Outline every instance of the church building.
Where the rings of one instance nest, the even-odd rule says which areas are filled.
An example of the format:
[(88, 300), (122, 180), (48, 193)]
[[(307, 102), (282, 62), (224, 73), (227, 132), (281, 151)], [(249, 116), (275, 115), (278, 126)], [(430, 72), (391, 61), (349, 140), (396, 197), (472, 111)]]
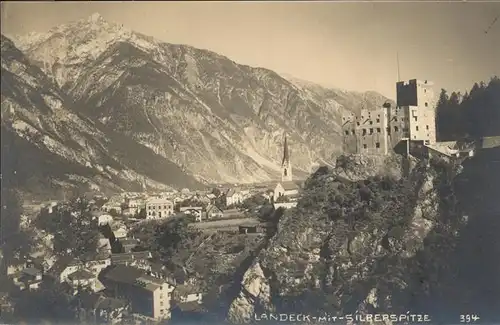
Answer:
[(284, 140), (283, 156), (281, 164), (281, 181), (276, 184), (273, 195), (272, 200), (275, 205), (279, 203), (295, 203), (298, 197), (299, 189), (300, 188), (299, 183), (293, 180), (293, 175), (289, 149), (286, 134)]

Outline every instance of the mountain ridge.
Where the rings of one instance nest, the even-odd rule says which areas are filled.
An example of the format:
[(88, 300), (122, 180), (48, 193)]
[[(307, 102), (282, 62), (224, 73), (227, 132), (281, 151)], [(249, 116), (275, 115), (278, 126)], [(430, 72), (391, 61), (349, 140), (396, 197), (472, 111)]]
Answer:
[(319, 164), (332, 161), (341, 151), (340, 116), (345, 111), (358, 110), (357, 106), (379, 106), (385, 101), (374, 98), (367, 99), (356, 93), (345, 94), (319, 86), (299, 87), (274, 71), (238, 64), (226, 57), (211, 51), (198, 49), (192, 46), (170, 44), (130, 30), (118, 24), (108, 22), (98, 15), (53, 28), (45, 34), (40, 33), (25, 37), (17, 37), (17, 43), (31, 61), (46, 73), (68, 97), (74, 110), (94, 121), (133, 139), (166, 159), (170, 160), (202, 182), (244, 182), (269, 181), (278, 177), (283, 135), (288, 133), (292, 152), (292, 165), (298, 173), (308, 173)]
[[(139, 179), (154, 188), (161, 189), (170, 188), (164, 173), (151, 174), (155, 166), (143, 167), (148, 159), (167, 169), (180, 168), (159, 157), (155, 158), (155, 154), (133, 141), (104, 128), (97, 123), (68, 108), (71, 104), (66, 100), (63, 92), (37, 67), (31, 64), (21, 51), (16, 48), (11, 40), (2, 35), (1, 39), (2, 67), (2, 160), (2, 174), (18, 174), (20, 188), (30, 191), (30, 183), (44, 184), (44, 188), (56, 187), (57, 191), (85, 184), (90, 188), (103, 187), (112, 191), (140, 189)], [(170, 185), (200, 187), (198, 182), (181, 173), (181, 178), (169, 176)], [(126, 150), (134, 149), (141, 152), (142, 156), (134, 160), (126, 156)], [(39, 162), (33, 165), (34, 160)]]

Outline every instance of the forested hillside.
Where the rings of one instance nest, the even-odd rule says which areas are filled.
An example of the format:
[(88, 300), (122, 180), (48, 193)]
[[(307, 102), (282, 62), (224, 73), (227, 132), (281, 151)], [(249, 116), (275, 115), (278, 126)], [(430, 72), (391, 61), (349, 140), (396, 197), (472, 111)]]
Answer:
[(459, 92), (453, 92), (449, 95), (446, 89), (442, 89), (440, 95), (437, 106), (437, 124), (438, 140), (441, 141), (451, 140), (466, 137), (474, 137), (500, 135), (500, 79), (496, 76), (490, 80), (488, 84), (482, 82), (474, 84), (469, 92), (462, 94)]

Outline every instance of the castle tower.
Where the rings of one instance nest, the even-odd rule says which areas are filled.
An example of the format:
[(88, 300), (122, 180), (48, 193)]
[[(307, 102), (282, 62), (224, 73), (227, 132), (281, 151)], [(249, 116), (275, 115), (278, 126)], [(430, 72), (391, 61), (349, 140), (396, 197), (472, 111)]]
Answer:
[(290, 155), (288, 147), (286, 134), (285, 133), (284, 144), (283, 153), (283, 157), (281, 167), (281, 176), (282, 182), (285, 182), (292, 181), (292, 168), (290, 160)]
[(436, 127), (435, 123), (436, 115), (436, 102), (433, 89), (433, 83), (427, 80), (423, 81), (414, 79), (407, 81), (401, 81), (397, 83), (397, 107), (404, 112), (404, 117), (407, 122), (406, 130), (404, 137), (412, 141), (422, 141), (426, 144), (432, 144), (436, 143)]

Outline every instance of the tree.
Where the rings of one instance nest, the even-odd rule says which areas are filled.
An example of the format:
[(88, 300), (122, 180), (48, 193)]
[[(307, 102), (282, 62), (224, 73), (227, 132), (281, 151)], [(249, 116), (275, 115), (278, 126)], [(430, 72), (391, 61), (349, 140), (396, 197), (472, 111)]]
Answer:
[(30, 323), (38, 323), (41, 321), (72, 323), (75, 319), (70, 297), (65, 291), (61, 284), (43, 282), (39, 290), (35, 291), (28, 291), (28, 290), (19, 292), (16, 301), (14, 315), (18, 320)]
[(485, 136), (493, 136), (499, 134), (500, 116), (500, 79), (496, 76), (490, 79), (488, 84), (482, 82), (474, 84), (469, 92), (462, 97), (459, 93), (452, 92), (448, 98), (446, 90), (442, 89), (436, 108), (437, 112), (437, 128), (439, 140), (455, 140), (466, 137), (478, 138)]
[(214, 187), (211, 193), (217, 197), (218, 197), (222, 194), (220, 190), (221, 189), (215, 188)]
[(140, 224), (128, 233), (141, 241), (141, 250), (149, 250), (155, 254), (158, 254), (161, 259), (166, 260), (173, 256), (179, 247), (184, 243), (189, 242), (194, 238), (199, 235), (199, 231), (189, 227), (189, 220), (181, 216), (173, 216), (166, 220), (158, 221), (154, 220), (149, 222), (145, 222)]
[(146, 219), (147, 217), (146, 210), (145, 208), (141, 208), (139, 212), (134, 215), (134, 218), (139, 219)]
[(253, 210), (258, 207), (262, 206), (270, 202), (269, 201), (269, 200), (264, 197), (261, 193), (258, 193), (244, 200), (241, 204), (241, 208), (246, 209)]
[(90, 205), (86, 199), (78, 198), (74, 198), (69, 203), (60, 205), (52, 214), (42, 213), (38, 216), (37, 224), (50, 233), (54, 234), (54, 249), (58, 252), (64, 254), (69, 254), (78, 258), (87, 254), (96, 253), (98, 244), (99, 232), (97, 222), (93, 218)]
[(1, 194), (1, 205), (2, 207), (0, 213), (1, 222), (0, 227), (1, 234), (0, 239), (2, 258), (0, 262), (2, 265), (2, 271), (6, 271), (5, 267), (10, 264), (15, 262), (17, 258), (23, 258), (28, 255), (32, 242), (30, 234), (20, 229), (20, 222), (22, 211), (19, 194), (16, 190), (2, 187)]

